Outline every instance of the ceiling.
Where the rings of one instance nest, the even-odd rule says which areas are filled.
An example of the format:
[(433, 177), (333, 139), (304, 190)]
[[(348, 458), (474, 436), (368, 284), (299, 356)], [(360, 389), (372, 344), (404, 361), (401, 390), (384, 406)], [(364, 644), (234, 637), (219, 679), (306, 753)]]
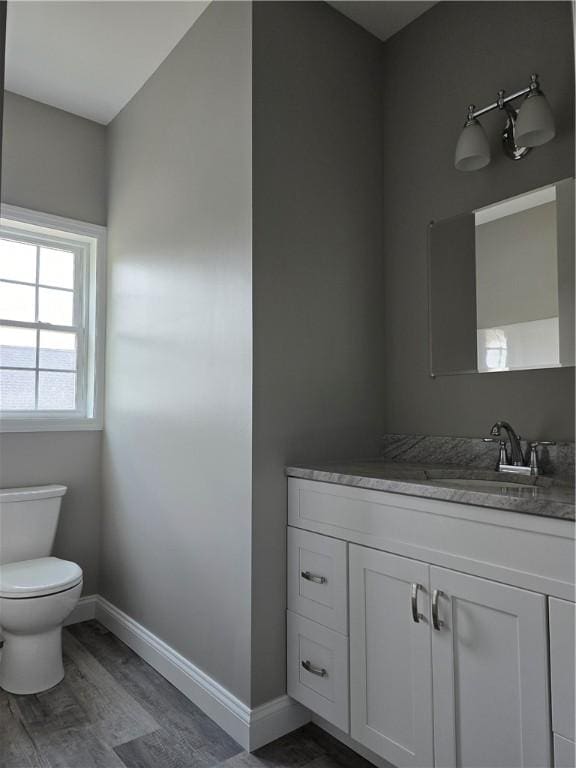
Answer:
[(362, 0), (327, 0), (333, 7), (357, 23), (372, 34), (384, 41), (389, 38), (435, 4), (435, 2), (426, 2), (418, 0), (379, 0), (374, 1)]
[(101, 2), (81, 2), (33, 0), (8, 3), (5, 86), (8, 90), (104, 124), (114, 118), (157, 68), (188, 30), (209, 3), (191, 0), (173, 2), (166, 0), (139, 2), (112, 0)]
[[(87, 0), (72, 2), (68, 0), (22, 0), (8, 3), (5, 85), (8, 90), (107, 125), (137, 92), (180, 40), (208, 5), (211, 0), (150, 0), (143, 2), (128, 0)], [(360, 0), (341, 2), (336, 0), (330, 5), (384, 41), (435, 3), (416, 0), (375, 2)]]

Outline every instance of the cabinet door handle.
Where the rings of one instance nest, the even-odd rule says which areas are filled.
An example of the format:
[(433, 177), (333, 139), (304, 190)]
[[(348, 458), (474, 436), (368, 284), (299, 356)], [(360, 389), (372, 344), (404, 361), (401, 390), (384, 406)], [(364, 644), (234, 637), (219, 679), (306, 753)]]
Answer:
[(440, 590), (436, 589), (433, 591), (432, 606), (432, 618), (433, 626), (435, 630), (440, 630), (444, 625), (443, 621), (439, 619), (438, 610), (438, 603), (439, 597), (444, 596), (444, 593)]
[(301, 572), (301, 577), (309, 581), (320, 584), (324, 584), (327, 582), (327, 578), (323, 576), (319, 576), (312, 573), (308, 571)]
[(314, 666), (309, 660), (301, 662), (303, 668), (310, 673), (320, 677), (326, 677), (328, 674), (327, 669)]
[(418, 624), (420, 620), (424, 618), (423, 614), (418, 612), (418, 591), (423, 587), (417, 583), (413, 583), (411, 589), (411, 609), (413, 621)]

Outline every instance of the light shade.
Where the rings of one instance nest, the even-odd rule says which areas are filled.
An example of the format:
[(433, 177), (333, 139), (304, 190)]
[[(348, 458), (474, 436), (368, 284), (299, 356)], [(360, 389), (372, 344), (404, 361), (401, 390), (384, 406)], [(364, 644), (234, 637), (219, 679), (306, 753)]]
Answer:
[(481, 125), (476, 118), (467, 121), (467, 123), (462, 130), (458, 140), (455, 152), (455, 167), (461, 171), (475, 171), (487, 165), (490, 161), (490, 149), (486, 135)]
[(540, 91), (533, 91), (526, 98), (520, 108), (515, 128), (515, 138), (517, 146), (532, 147), (539, 146), (551, 140), (555, 135), (555, 128), (553, 114), (546, 98)]

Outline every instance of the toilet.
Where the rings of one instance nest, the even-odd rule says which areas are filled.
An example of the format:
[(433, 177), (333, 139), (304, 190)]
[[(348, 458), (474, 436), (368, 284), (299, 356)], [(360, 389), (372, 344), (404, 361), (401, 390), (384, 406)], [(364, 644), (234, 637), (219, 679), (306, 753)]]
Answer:
[(61, 631), (63, 623), (76, 606), (82, 592), (82, 569), (75, 563), (50, 556), (55, 536), (62, 498), (68, 489), (63, 484), (35, 487), (0, 490), (0, 628), (3, 644), (0, 654), (0, 688), (15, 694), (34, 694), (48, 689), (59, 683), (64, 677), (61, 643)]

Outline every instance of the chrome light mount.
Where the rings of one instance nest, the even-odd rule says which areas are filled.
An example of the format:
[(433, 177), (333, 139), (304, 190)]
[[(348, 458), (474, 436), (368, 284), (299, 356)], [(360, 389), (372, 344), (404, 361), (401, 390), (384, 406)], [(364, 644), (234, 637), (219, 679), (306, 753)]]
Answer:
[(501, 89), (498, 93), (497, 105), (499, 110), (504, 110), (507, 116), (507, 121), (502, 133), (502, 141), (505, 154), (511, 159), (515, 161), (521, 160), (530, 153), (531, 148), (517, 145), (515, 131), (518, 112), (509, 102), (505, 101), (505, 91)]

